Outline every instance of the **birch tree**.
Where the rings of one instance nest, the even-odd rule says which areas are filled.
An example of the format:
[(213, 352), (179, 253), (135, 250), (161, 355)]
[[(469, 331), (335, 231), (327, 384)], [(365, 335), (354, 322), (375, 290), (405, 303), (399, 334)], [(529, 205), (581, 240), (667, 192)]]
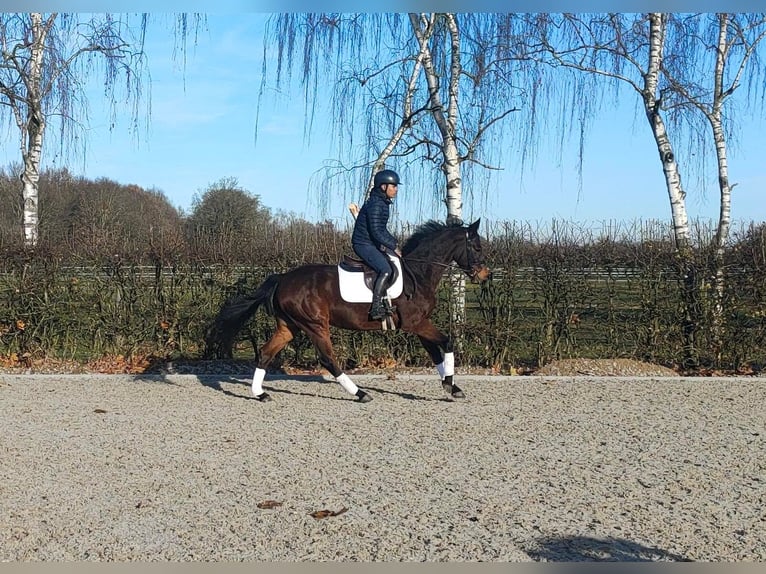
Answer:
[(515, 19), (513, 14), (467, 14), (435, 13), (415, 14), (288, 14), (273, 15), (268, 24), (264, 47), (265, 52), (276, 46), (276, 65), (269, 69), (269, 58), (264, 57), (262, 96), (272, 80), (278, 91), (298, 70), (306, 104), (306, 131), (309, 137), (324, 95), (330, 100), (333, 136), (336, 143), (337, 161), (330, 166), (331, 178), (344, 174), (342, 189), (358, 188), (367, 191), (374, 173), (391, 161), (408, 172), (410, 190), (420, 184), (427, 189), (425, 196), (445, 204), (447, 220), (461, 219), (466, 180), (472, 181), (475, 167), (483, 175), (500, 168), (501, 151), (514, 144), (506, 134), (534, 135), (530, 129), (500, 131), (509, 115), (533, 99), (540, 82), (527, 82), (514, 74), (520, 61), (510, 55)]
[(744, 85), (750, 97), (743, 102), (755, 101), (764, 94), (764, 69), (758, 60), (758, 49), (766, 33), (766, 16), (762, 14), (732, 14), (720, 13), (689, 18), (696, 21), (689, 34), (703, 51), (704, 66), (693, 66), (680, 54), (667, 62), (663, 69), (673, 91), (673, 104), (697, 113), (709, 127), (715, 155), (719, 196), (719, 214), (716, 232), (712, 242), (713, 257), (710, 281), (712, 285), (712, 349), (717, 361), (721, 361), (724, 334), (723, 327), (725, 281), (724, 256), (731, 224), (731, 196), (735, 183), (730, 183), (728, 161), (728, 141), (734, 136), (731, 120), (734, 113), (724, 114), (732, 97)]
[[(0, 46), (2, 53), (0, 64), (0, 108), (10, 112), (2, 118), (16, 128), (19, 138), (19, 149), (22, 161), (21, 183), (23, 199), (23, 229), (25, 246), (33, 247), (38, 241), (38, 182), (47, 133), (52, 128), (57, 129), (62, 155), (73, 152), (73, 147), (85, 146), (88, 111), (86, 84), (96, 74), (103, 78), (104, 97), (114, 106), (131, 107), (137, 120), (143, 94), (142, 90), (145, 67), (142, 34), (135, 37), (127, 17), (109, 14), (91, 16), (53, 13), (1, 13), (0, 18)], [(136, 30), (143, 30), (146, 20), (142, 17)]]
[(569, 14), (546, 14), (535, 17), (536, 28), (527, 49), (541, 60), (555, 67), (568, 68), (589, 74), (576, 89), (584, 98), (589, 92), (591, 97), (608, 88), (604, 80), (611, 80), (616, 92), (621, 86), (633, 91), (638, 98), (659, 154), (671, 208), (674, 238), (680, 251), (685, 251), (689, 245), (689, 231), (684, 189), (674, 147), (669, 134), (663, 97), (666, 90), (662, 69), (668, 30), (668, 14), (653, 13), (646, 15), (604, 14), (591, 15)]

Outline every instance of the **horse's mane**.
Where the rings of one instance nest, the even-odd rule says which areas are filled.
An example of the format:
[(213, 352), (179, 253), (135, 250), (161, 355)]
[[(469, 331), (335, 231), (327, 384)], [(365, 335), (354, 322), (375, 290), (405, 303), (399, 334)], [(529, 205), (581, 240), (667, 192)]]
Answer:
[(418, 226), (415, 230), (405, 242), (402, 247), (402, 254), (407, 255), (413, 251), (424, 241), (445, 230), (455, 228), (462, 228), (463, 224), (457, 221), (449, 223), (444, 223), (434, 220), (430, 220)]

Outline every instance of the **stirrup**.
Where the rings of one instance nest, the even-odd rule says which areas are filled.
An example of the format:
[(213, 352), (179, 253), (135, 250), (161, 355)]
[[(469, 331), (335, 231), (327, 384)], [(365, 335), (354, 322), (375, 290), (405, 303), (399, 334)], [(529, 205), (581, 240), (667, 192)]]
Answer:
[(386, 316), (393, 316), (397, 306), (392, 305), (390, 298), (386, 296), (382, 299), (383, 309)]
[(379, 321), (383, 320), (386, 316), (386, 309), (384, 305), (379, 305), (375, 307), (371, 307), (368, 313), (368, 318), (372, 321)]

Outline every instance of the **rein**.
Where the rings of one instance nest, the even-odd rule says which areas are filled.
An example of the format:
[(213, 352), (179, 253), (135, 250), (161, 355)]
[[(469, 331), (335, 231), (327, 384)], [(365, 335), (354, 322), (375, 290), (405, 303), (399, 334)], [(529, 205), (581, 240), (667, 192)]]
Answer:
[[(419, 259), (408, 258), (408, 261), (416, 262), (421, 263), (425, 263), (431, 265), (436, 265), (444, 267), (446, 269), (459, 269), (471, 277), (473, 273), (473, 269), (464, 269), (459, 265), (453, 262), (445, 264), (445, 263), (431, 261)], [(411, 271), (407, 266), (407, 269), (411, 276), (413, 275)], [(406, 259), (402, 256), (402, 260)]]

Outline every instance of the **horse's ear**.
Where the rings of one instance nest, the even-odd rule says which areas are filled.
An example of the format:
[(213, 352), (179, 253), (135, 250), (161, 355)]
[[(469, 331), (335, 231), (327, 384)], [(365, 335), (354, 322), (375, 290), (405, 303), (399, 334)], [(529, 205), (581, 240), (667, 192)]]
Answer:
[(468, 227), (469, 231), (474, 233), (478, 233), (478, 229), (481, 219), (482, 218), (479, 218)]

